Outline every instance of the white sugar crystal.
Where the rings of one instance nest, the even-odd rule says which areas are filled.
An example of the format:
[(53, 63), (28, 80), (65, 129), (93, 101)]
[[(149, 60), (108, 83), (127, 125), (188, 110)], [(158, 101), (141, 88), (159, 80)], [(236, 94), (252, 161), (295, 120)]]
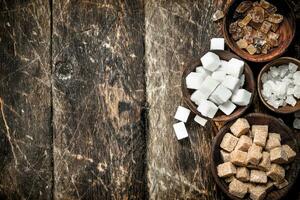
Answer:
[(290, 105), (293, 106), (295, 106), (297, 102), (295, 98), (291, 95), (289, 95), (288, 97), (287, 95), (285, 102)]
[(244, 61), (234, 58), (233, 58), (229, 60), (228, 65), (229, 71), (228, 69), (227, 73), (237, 78), (239, 78), (242, 73), (244, 70)]
[(180, 140), (188, 137), (188, 133), (186, 129), (185, 124), (182, 122), (177, 123), (173, 124), (173, 126), (177, 139)]
[(213, 50), (224, 50), (225, 42), (224, 43), (224, 38), (212, 38), (210, 44), (210, 49)]
[(298, 66), (295, 64), (291, 62), (290, 62), (288, 67), (290, 72), (293, 73), (297, 71)]
[(212, 78), (220, 82), (222, 82), (224, 79), (226, 75), (226, 72), (224, 71), (216, 71), (214, 72), (213, 72), (211, 76), (212, 76)]
[(267, 82), (268, 78), (269, 80), (268, 73), (264, 72), (261, 77), (261, 79), (262, 83), (263, 83)]
[(299, 99), (300, 97), (300, 85), (296, 85), (294, 88), (294, 96)]
[(239, 83), (239, 79), (230, 75), (226, 75), (226, 76), (222, 82), (223, 85), (229, 89), (233, 91), (234, 90), (238, 87)]
[(232, 95), (232, 92), (228, 89), (222, 85), (219, 85), (213, 92), (211, 95), (212, 98), (211, 98), (214, 102), (215, 103), (219, 105), (224, 103), (229, 100)]
[(283, 99), (277, 99), (271, 98), (266, 102), (275, 108), (277, 109), (281, 106), (285, 104), (284, 103)]
[(232, 102), (236, 104), (241, 106), (245, 106), (249, 104), (251, 97), (252, 94), (246, 90), (244, 89), (239, 89), (234, 93), (233, 94), (231, 98)]
[(293, 95), (294, 93), (294, 88), (289, 87), (287, 90), (287, 95)]
[(197, 109), (202, 115), (207, 117), (212, 118), (214, 117), (218, 110), (218, 108), (215, 104), (210, 101), (206, 100), (202, 100), (200, 104)]
[(178, 106), (176, 113), (174, 117), (176, 119), (183, 122), (187, 122), (188, 118), (190, 114), (190, 110), (182, 106)]
[(288, 65), (282, 65), (278, 67), (280, 71), (279, 75), (281, 78), (285, 77), (287, 73), (289, 70), (289, 69)]
[(196, 67), (196, 72), (199, 73), (206, 75), (204, 76), (206, 77), (211, 75), (213, 73), (205, 69), (201, 66), (198, 67)]
[(243, 73), (240, 77), (240, 87), (243, 87), (245, 83), (245, 76)]
[(196, 115), (194, 119), (194, 121), (201, 125), (201, 126), (205, 126), (206, 122), (207, 124), (207, 119), (201, 117), (197, 115)]
[(219, 109), (224, 113), (227, 115), (230, 115), (235, 109), (236, 107), (237, 106), (230, 101), (228, 101), (223, 104), (219, 106)]
[(274, 94), (279, 98), (284, 98), (286, 96), (287, 88), (287, 84), (284, 82), (276, 81), (276, 88), (273, 88)]
[(210, 52), (208, 52), (203, 56), (201, 57), (201, 61), (204, 68), (210, 71), (215, 71), (221, 64), (219, 56), (214, 53)]
[(206, 77), (204, 73), (200, 73), (192, 72), (191, 73), (187, 75), (186, 80), (186, 84), (187, 88), (192, 89), (199, 89), (201, 85), (203, 82), (203, 81)]
[(273, 78), (275, 78), (279, 76), (280, 72), (279, 68), (275, 67), (270, 67), (270, 73)]
[(296, 85), (300, 85), (300, 71), (298, 71), (293, 74), (294, 84)]
[(294, 122), (293, 123), (293, 127), (296, 129), (300, 129), (300, 118), (295, 118)]

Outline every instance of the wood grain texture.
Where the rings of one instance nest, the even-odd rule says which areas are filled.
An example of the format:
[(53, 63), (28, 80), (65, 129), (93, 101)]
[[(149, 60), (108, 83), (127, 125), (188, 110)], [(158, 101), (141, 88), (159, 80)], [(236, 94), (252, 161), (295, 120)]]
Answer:
[[(30, 1), (32, 0), (20, 1), (1, 1), (0, 6), (0, 96), (4, 101), (3, 113), (0, 118), (0, 199), (52, 199), (52, 182), (53, 178), (52, 153), (51, 110), (51, 92), (50, 81), (51, 77), (50, 56), (50, 10), (48, 1)], [(4, 115), (9, 129), (7, 130), (3, 119)]]
[(53, 0), (53, 69), (54, 83), (53, 87), (54, 127), (54, 163), (55, 187), (54, 196), (58, 199), (145, 199), (146, 191), (144, 174), (145, 144), (144, 110), (145, 98), (144, 57), (143, 37), (144, 33), (144, 6), (143, 1), (75, 1)]

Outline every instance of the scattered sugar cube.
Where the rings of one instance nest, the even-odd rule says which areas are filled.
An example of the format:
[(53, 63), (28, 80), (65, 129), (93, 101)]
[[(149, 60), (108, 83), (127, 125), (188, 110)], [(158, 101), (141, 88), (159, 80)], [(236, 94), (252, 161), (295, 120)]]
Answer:
[(229, 193), (230, 193), (235, 196), (241, 198), (243, 198), (246, 194), (248, 190), (247, 184), (244, 183), (236, 179), (234, 179), (229, 185)]
[(230, 75), (226, 75), (223, 81), (222, 82), (223, 85), (232, 91), (234, 91), (237, 87), (238, 89), (239, 83), (239, 79), (235, 77)]
[(197, 109), (202, 115), (209, 118), (213, 118), (217, 112), (218, 111), (218, 107), (213, 103), (212, 102), (207, 100), (202, 100), (204, 101), (201, 101)]
[(281, 189), (287, 186), (288, 186), (289, 182), (285, 179), (281, 180), (283, 181), (278, 182), (274, 182), (275, 187), (278, 187), (276, 188)]
[(230, 155), (230, 162), (237, 166), (246, 166), (247, 164), (247, 152), (242, 151), (238, 150), (235, 150), (231, 152)]
[(228, 65), (230, 69), (229, 74), (237, 78), (239, 78), (243, 72), (244, 70), (244, 61), (234, 58), (233, 58), (229, 60)]
[(254, 187), (252, 187), (249, 189), (250, 197), (253, 200), (263, 200), (265, 198), (266, 194), (266, 188), (263, 186), (258, 185)]
[(228, 89), (222, 85), (219, 85), (213, 92), (211, 95), (211, 96), (215, 103), (219, 105), (224, 103), (229, 100), (232, 94), (232, 92)]
[(220, 145), (221, 148), (228, 152), (232, 152), (237, 144), (238, 142), (238, 138), (233, 135), (230, 133), (226, 133), (224, 136)]
[(211, 77), (216, 80), (220, 82), (221, 82), (225, 79), (226, 73), (225, 71), (216, 71), (212, 73)]
[(199, 89), (194, 92), (191, 96), (191, 100), (195, 102), (198, 106), (202, 100), (206, 100), (211, 94), (219, 84), (219, 82), (213, 79), (209, 76), (208, 76), (201, 85)]
[(187, 120), (190, 114), (190, 110), (184, 107), (180, 106), (178, 106), (176, 113), (174, 118), (178, 120), (183, 122), (187, 122)]
[(223, 150), (220, 150), (221, 157), (224, 163), (225, 162), (229, 162), (230, 160), (230, 153), (227, 152)]
[(210, 71), (215, 71), (221, 64), (219, 56), (217, 54), (210, 52), (208, 52), (200, 59), (204, 68)]
[(288, 66), (289, 70), (291, 73), (295, 73), (297, 70), (298, 66), (295, 64), (291, 62), (290, 62)]
[(291, 162), (296, 156), (296, 152), (288, 145), (282, 145), (282, 147), (286, 154), (288, 158), (288, 162)]
[(262, 148), (261, 146), (257, 146), (254, 142), (249, 149), (248, 152), (247, 158), (247, 162), (254, 165), (258, 165), (262, 157)]
[(258, 166), (259, 168), (260, 169), (264, 171), (268, 171), (271, 167), (270, 155), (269, 153), (264, 151), (262, 154), (262, 158)]
[(250, 173), (248, 169), (245, 167), (238, 167), (236, 171), (236, 178), (240, 180), (241, 181), (245, 182), (249, 181), (250, 177)]
[(207, 76), (211, 76), (212, 72), (208, 70), (207, 70), (202, 66), (198, 66), (200, 67), (196, 67), (196, 72), (202, 74), (207, 77)]
[(187, 75), (186, 80), (186, 84), (187, 88), (192, 89), (199, 89), (205, 78), (206, 78), (204, 74), (195, 72), (191, 72), (191, 73)]
[(173, 124), (173, 126), (177, 139), (180, 140), (188, 137), (188, 135), (184, 122), (180, 122)]
[(243, 135), (242, 135), (239, 140), (235, 148), (235, 149), (247, 152), (250, 147), (252, 144), (252, 140), (249, 136)]
[(268, 135), (268, 126), (266, 125), (252, 125), (252, 132), (254, 135), (254, 139), (253, 141), (256, 145), (264, 147), (265, 146)]
[(194, 121), (201, 125), (202, 126), (206, 126), (204, 125), (208, 122), (207, 121), (206, 119), (201, 117), (197, 115), (196, 115), (194, 119)]
[(250, 102), (250, 100), (252, 95), (251, 93), (244, 89), (239, 89), (235, 92), (234, 92), (231, 98), (232, 102), (236, 104), (241, 106), (245, 106), (249, 104)]
[(297, 100), (291, 95), (288, 95), (285, 101), (286, 103), (292, 106), (295, 106), (297, 104)]
[(250, 175), (250, 182), (255, 183), (267, 183), (267, 177), (266, 172), (257, 170), (251, 170)]
[(267, 172), (267, 176), (271, 178), (273, 180), (277, 182), (279, 182), (284, 179), (285, 175), (285, 171), (283, 167), (277, 164), (273, 164), (272, 162), (270, 170)]
[(236, 106), (237, 105), (233, 104), (229, 99), (228, 101), (220, 105), (219, 104), (219, 109), (224, 113), (227, 115), (229, 115), (235, 110)]
[(235, 136), (240, 137), (242, 135), (246, 134), (248, 131), (250, 127), (250, 126), (248, 122), (245, 118), (240, 118), (238, 119), (234, 122), (230, 128), (231, 131)]
[(224, 50), (225, 42), (224, 43), (224, 38), (212, 38), (210, 44), (210, 49), (213, 50)]
[(286, 153), (283, 149), (282, 147), (277, 147), (271, 150), (270, 151), (270, 158), (271, 162), (275, 163), (280, 164), (286, 163), (288, 160), (287, 154)]
[(279, 147), (281, 146), (281, 142), (280, 141), (278, 138), (278, 137), (270, 135), (269, 136), (269, 137), (266, 143), (265, 149), (269, 151), (274, 148)]
[(226, 163), (219, 164), (217, 167), (217, 172), (219, 177), (228, 177), (233, 175), (236, 174), (236, 169), (234, 165), (230, 162), (224, 162)]

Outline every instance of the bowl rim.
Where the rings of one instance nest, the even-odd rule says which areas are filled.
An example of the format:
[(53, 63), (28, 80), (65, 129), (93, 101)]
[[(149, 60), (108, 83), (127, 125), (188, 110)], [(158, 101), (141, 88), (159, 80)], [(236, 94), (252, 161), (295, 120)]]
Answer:
[[(250, 101), (248, 105), (244, 106), (237, 106), (236, 110), (232, 113), (229, 115), (224, 115), (226, 114), (217, 117), (211, 118), (206, 117), (201, 114), (197, 109), (196, 103), (192, 102), (190, 98), (188, 98), (187, 94), (189, 94), (189, 90), (186, 86), (186, 82), (185, 79), (188, 74), (187, 72), (188, 72), (191, 67), (196, 68), (196, 67), (201, 65), (201, 63), (200, 58), (196, 59), (192, 59), (189, 63), (185, 64), (184, 69), (181, 76), (181, 89), (184, 101), (191, 111), (196, 115), (198, 115), (206, 119), (215, 121), (216, 122), (225, 122), (230, 121), (239, 117), (245, 113), (247, 109), (251, 106), (256, 95), (256, 82), (252, 71), (250, 67), (245, 60), (233, 53), (225, 50), (210, 50), (202, 54), (201, 57), (206, 53), (208, 52), (212, 52), (218, 55), (218, 57), (220, 53), (224, 53), (230, 56), (230, 57), (239, 59), (244, 61), (245, 65), (243, 70), (247, 70), (249, 81), (249, 85), (252, 89), (251, 93), (252, 93)], [(237, 109), (239, 108), (243, 108), (241, 110)], [(245, 72), (245, 76), (246, 78), (246, 74)]]
[[(217, 147), (217, 139), (222, 136), (220, 136), (222, 132), (226, 132), (226, 131), (234, 122), (235, 121), (231, 121), (227, 123), (218, 131), (218, 132), (214, 138), (212, 143), (210, 160), (211, 172), (214, 180), (217, 185), (221, 190), (225, 194), (232, 199), (237, 200), (241, 200), (243, 199), (237, 197), (230, 194), (228, 190), (222, 183), (221, 179), (217, 174), (217, 166), (216, 162), (214, 158), (218, 150), (216, 147)], [(298, 143), (294, 133), (293, 132), (283, 121), (273, 116), (263, 113), (250, 113), (242, 117), (244, 118), (257, 117), (265, 117), (271, 119), (275, 121), (282, 126), (282, 128), (286, 130), (286, 131), (292, 138), (295, 143), (295, 148), (296, 156), (294, 161), (292, 162), (295, 162), (300, 159)], [(295, 179), (295, 181), (294, 181), (286, 187), (285, 186), (286, 189), (277, 200), (287, 195), (290, 190), (295, 183), (299, 174), (299, 169), (297, 169)], [(300, 164), (295, 163), (297, 164), (295, 165), (300, 165)]]
[[(227, 14), (232, 6), (237, 0), (232, 0), (225, 9), (224, 16), (222, 23), (222, 30), (224, 37), (226, 43), (232, 51), (242, 58), (249, 61), (259, 63), (268, 62), (280, 57), (281, 56), (285, 53), (293, 41), (295, 36), (296, 28), (296, 18), (293, 10), (291, 6), (286, 0), (282, 0), (286, 5), (290, 11), (292, 26), (293, 27), (291, 38), (290, 36), (285, 48), (282, 48), (282, 50), (272, 56), (267, 56), (270, 55), (269, 53), (264, 55), (260, 54), (262, 56), (255, 58), (251, 58), (253, 57), (246, 56), (242, 53), (241, 53), (243, 50), (236, 48), (233, 43), (230, 36), (229, 32), (227, 28), (227, 24), (226, 23), (228, 18), (228, 14)], [(275, 48), (279, 48), (281, 46), (279, 46)]]
[[(298, 70), (296, 71), (300, 71), (300, 60), (290, 57), (281, 57), (276, 59), (275, 59), (263, 66), (263, 67), (260, 71), (257, 80), (257, 89), (259, 97), (263, 104), (269, 109), (274, 112), (282, 114), (289, 114), (294, 113), (300, 110), (300, 106), (294, 106), (294, 107), (286, 105), (287, 106), (282, 106), (277, 109), (267, 103), (263, 97), (261, 92), (262, 88), (262, 79), (261, 81), (262, 74), (266, 72), (270, 67), (274, 66), (279, 67), (275, 64), (279, 62), (277, 61), (288, 61), (287, 65), (290, 62), (292, 62), (298, 65)], [(291, 108), (289, 110), (281, 109), (287, 107)], [(299, 98), (297, 101), (298, 103), (300, 100)]]

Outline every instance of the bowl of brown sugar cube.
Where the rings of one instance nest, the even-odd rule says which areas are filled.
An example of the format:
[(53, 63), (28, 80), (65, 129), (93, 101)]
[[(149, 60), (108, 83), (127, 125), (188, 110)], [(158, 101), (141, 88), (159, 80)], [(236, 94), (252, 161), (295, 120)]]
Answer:
[(226, 11), (223, 23), (223, 32), (227, 45), (238, 55), (247, 60), (255, 62), (266, 62), (278, 57), (283, 54), (291, 43), (294, 37), (296, 28), (295, 21), (295, 17), (293, 11), (286, 0), (259, 0), (255, 1), (247, 0), (234, 0), (230, 5)]
[(218, 186), (232, 199), (271, 200), (276, 200), (282, 198), (290, 189), (296, 180), (300, 166), (297, 142), (290, 128), (286, 126), (283, 122), (276, 118), (262, 113), (252, 113), (226, 124), (219, 132), (215, 138), (213, 143), (211, 161), (213, 176)]

